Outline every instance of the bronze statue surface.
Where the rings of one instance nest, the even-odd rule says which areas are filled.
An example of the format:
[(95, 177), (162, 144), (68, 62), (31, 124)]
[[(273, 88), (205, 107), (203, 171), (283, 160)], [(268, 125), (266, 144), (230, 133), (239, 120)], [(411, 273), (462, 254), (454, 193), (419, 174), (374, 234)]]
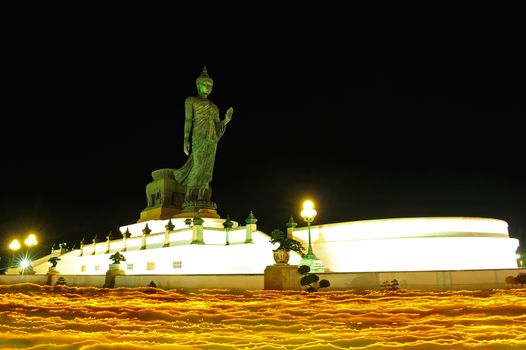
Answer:
[(183, 151), (188, 157), (186, 163), (180, 168), (173, 171), (176, 181), (186, 187), (185, 203), (183, 205), (183, 212), (186, 207), (215, 209), (215, 205), (210, 201), (211, 191), (209, 184), (212, 181), (217, 145), (226, 130), (226, 126), (232, 117), (233, 107), (227, 109), (223, 121), (219, 117), (219, 109), (208, 97), (213, 87), (213, 81), (204, 66), (202, 74), (196, 80), (198, 96), (187, 97), (185, 101), (185, 115)]
[(177, 217), (193, 217), (196, 213), (204, 217), (219, 218), (216, 204), (211, 201), (211, 187), (217, 147), (219, 141), (225, 132), (226, 126), (232, 118), (233, 108), (229, 107), (221, 121), (219, 109), (208, 97), (212, 91), (213, 81), (204, 66), (202, 74), (196, 80), (197, 96), (190, 96), (185, 99), (184, 143), (183, 150), (188, 157), (183, 166), (177, 169), (169, 168), (158, 169), (152, 172), (153, 181), (146, 185), (147, 207), (141, 212), (139, 222)]

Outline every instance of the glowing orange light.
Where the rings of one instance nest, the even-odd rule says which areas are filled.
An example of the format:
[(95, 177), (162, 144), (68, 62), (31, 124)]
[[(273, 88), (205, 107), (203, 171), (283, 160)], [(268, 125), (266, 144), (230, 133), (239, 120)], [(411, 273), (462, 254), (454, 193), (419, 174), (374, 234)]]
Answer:
[(20, 344), (22, 340), (35, 348), (79, 348), (88, 344), (91, 348), (176, 349), (205, 348), (210, 349), (281, 348), (296, 349), (305, 344), (314, 349), (347, 349), (357, 344), (359, 348), (410, 349), (454, 349), (458, 348), (483, 349), (523, 349), (526, 324), (524, 313), (526, 306), (526, 287), (503, 290), (426, 292), (422, 291), (371, 291), (356, 293), (351, 291), (306, 293), (302, 291), (252, 291), (241, 294), (222, 290), (203, 290), (192, 292), (173, 290), (136, 288), (103, 289), (62, 286), (61, 290), (32, 284), (18, 286), (0, 285), (0, 308), (3, 312), (0, 338), (3, 344)]

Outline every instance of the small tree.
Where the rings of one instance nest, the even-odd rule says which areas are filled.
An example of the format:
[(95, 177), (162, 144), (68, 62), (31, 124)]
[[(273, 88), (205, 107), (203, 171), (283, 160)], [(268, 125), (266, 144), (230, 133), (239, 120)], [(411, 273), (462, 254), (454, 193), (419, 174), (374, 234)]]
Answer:
[(517, 263), (519, 267), (525, 267), (526, 265), (526, 252), (522, 251), (521, 251), (517, 253)]
[(515, 277), (515, 281), (523, 287), (524, 284), (526, 284), (526, 274), (522, 273), (520, 273)]
[(67, 281), (63, 278), (65, 277), (60, 276), (57, 280), (55, 285), (67, 285), (66, 282)]
[(120, 264), (121, 261), (126, 261), (125, 257), (117, 251), (117, 252), (109, 257), (109, 259), (113, 261), (113, 264)]
[(157, 287), (156, 283), (152, 280), (148, 285), (148, 287), (157, 288)]
[(326, 279), (320, 280), (319, 276), (313, 273), (310, 273), (310, 267), (306, 265), (301, 265), (298, 269), (298, 273), (304, 275), (300, 281), (301, 286), (304, 287), (307, 292), (315, 292), (319, 290), (319, 288), (325, 288), (330, 286), (330, 282)]
[(382, 283), (381, 290), (385, 290), (394, 291), (399, 290), (399, 284), (397, 280), (395, 279), (391, 280), (393, 281), (387, 281), (387, 280)]
[(58, 261), (62, 260), (61, 259), (57, 257), (52, 257), (47, 261), (51, 263), (53, 268), (57, 266)]
[(271, 238), (269, 242), (273, 244), (278, 243), (279, 245), (278, 249), (292, 250), (298, 253), (302, 256), (304, 255), (304, 251), (305, 249), (300, 241), (290, 238), (282, 231), (278, 229), (274, 229), (271, 233)]

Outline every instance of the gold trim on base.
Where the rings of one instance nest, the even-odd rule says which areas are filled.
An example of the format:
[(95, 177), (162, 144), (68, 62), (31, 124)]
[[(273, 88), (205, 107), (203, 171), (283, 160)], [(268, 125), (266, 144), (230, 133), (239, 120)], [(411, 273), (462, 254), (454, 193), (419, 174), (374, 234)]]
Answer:
[(180, 213), (180, 209), (173, 208), (159, 207), (160, 208), (155, 208), (144, 210), (140, 213), (140, 217), (137, 223), (153, 220), (164, 220), (172, 218), (176, 215)]

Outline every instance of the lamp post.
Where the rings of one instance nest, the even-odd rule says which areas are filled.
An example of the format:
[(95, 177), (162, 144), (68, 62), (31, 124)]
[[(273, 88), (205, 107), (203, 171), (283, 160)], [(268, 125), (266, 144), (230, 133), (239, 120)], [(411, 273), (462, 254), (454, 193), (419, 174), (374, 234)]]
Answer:
[(31, 252), (31, 248), (37, 244), (36, 236), (33, 234), (29, 234), (29, 235), (25, 241), (24, 242), (27, 247), (28, 245), (28, 256), (30, 257)]
[(25, 244), (28, 248), (27, 250), (25, 259), (24, 259), (21, 264), (22, 270), (23, 268), (22, 273), (33, 274), (35, 273), (32, 266), (32, 262), (31, 249), (33, 246), (37, 245), (38, 241), (37, 242), (36, 237), (34, 234), (30, 234), (24, 242)]
[(31, 264), (32, 257), (31, 252), (31, 248), (36, 245), (38, 243), (34, 234), (29, 234), (29, 235), (24, 242), (27, 247), (28, 247), (26, 255), (26, 260)]
[(310, 272), (324, 272), (324, 267), (321, 261), (315, 255), (312, 248), (311, 237), (311, 232), (310, 225), (313, 221), (317, 214), (317, 212), (314, 208), (313, 201), (308, 200), (303, 203), (303, 209), (300, 214), (308, 226), (308, 249), (307, 253), (301, 260), (300, 265), (306, 265), (310, 267)]
[(15, 239), (10, 243), (9, 247), (12, 251), (12, 255), (10, 265), (12, 267), (14, 267), (14, 261), (15, 253), (21, 246), (18, 240), (16, 239)]
[(317, 259), (313, 252), (312, 248), (311, 239), (311, 234), (310, 225), (313, 221), (316, 215), (317, 215), (317, 211), (314, 209), (314, 205), (312, 201), (308, 200), (303, 203), (303, 210), (301, 211), (301, 215), (305, 222), (307, 223), (308, 227), (308, 251), (305, 257), (311, 260)]

